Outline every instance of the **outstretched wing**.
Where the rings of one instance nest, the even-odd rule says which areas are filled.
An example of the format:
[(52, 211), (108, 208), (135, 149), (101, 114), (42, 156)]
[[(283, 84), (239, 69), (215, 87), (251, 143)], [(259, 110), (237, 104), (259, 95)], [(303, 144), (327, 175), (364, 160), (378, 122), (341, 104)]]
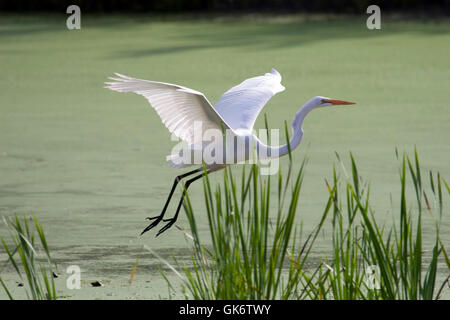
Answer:
[[(167, 83), (137, 79), (129, 77), (116, 73), (118, 78), (109, 77), (115, 82), (106, 82), (105, 88), (120, 92), (133, 92), (145, 97), (156, 111), (169, 131), (181, 139), (192, 145), (201, 143), (204, 130), (212, 128), (222, 130), (222, 123), (225, 129), (230, 128), (215, 110), (206, 98), (202, 93), (185, 87)], [(197, 128), (201, 128), (200, 134), (193, 134)]]
[(281, 75), (273, 68), (271, 73), (266, 73), (264, 76), (260, 76), (248, 79), (224, 93), (214, 107), (214, 108), (232, 129), (238, 132), (242, 130), (247, 131), (251, 131), (258, 115), (269, 99), (277, 93), (286, 90), (281, 84)]

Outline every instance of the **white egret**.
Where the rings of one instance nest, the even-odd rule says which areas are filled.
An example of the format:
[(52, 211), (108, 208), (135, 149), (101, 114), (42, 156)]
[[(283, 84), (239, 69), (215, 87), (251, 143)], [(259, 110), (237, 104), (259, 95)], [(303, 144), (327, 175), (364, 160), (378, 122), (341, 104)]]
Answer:
[[(280, 157), (288, 153), (288, 145), (274, 146), (269, 146), (261, 142), (252, 132), (255, 121), (261, 110), (271, 97), (285, 89), (281, 84), (281, 75), (273, 68), (270, 73), (248, 79), (224, 93), (214, 107), (202, 93), (188, 88), (173, 84), (137, 79), (116, 73), (116, 78), (108, 78), (115, 82), (106, 82), (105, 88), (120, 92), (133, 92), (145, 97), (156, 111), (164, 124), (171, 133), (188, 143), (192, 149), (201, 149), (205, 147), (205, 142), (202, 134), (195, 134), (195, 122), (200, 122), (202, 132), (211, 129), (221, 130), (225, 129), (231, 131), (237, 140), (252, 141), (260, 154), (266, 155), (266, 158)], [(161, 221), (168, 222), (157, 234), (157, 236), (172, 226), (176, 220), (182, 204), (185, 193), (190, 184), (204, 175), (201, 167), (176, 177), (166, 202), (160, 215), (147, 218), (154, 221), (144, 229), (143, 233), (153, 228)], [(316, 96), (303, 105), (296, 114), (292, 123), (293, 134), (289, 142), (290, 149), (294, 150), (299, 144), (303, 136), (302, 124), (306, 115), (315, 108), (336, 105), (349, 105), (355, 103), (320, 96)], [(225, 144), (223, 162), (206, 163), (207, 173), (219, 170), (230, 164), (234, 164), (247, 160), (252, 151), (248, 150), (250, 144), (244, 143), (246, 149), (239, 158), (234, 154), (232, 158), (226, 154), (231, 154), (228, 143)], [(169, 219), (163, 219), (169, 203), (180, 180), (196, 173), (200, 174), (186, 181), (184, 191), (177, 208), (175, 215)], [(177, 168), (189, 166), (193, 164), (181, 161), (182, 154), (171, 154), (166, 158), (170, 165)]]

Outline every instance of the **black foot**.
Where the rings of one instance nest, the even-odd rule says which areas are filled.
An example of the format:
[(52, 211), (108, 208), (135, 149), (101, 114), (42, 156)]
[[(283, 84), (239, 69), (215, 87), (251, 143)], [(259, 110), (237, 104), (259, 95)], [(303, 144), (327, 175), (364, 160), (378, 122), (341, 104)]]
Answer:
[(150, 220), (155, 220), (141, 232), (141, 235), (150, 230), (160, 223), (163, 217), (163, 215), (159, 215), (161, 216), (149, 217), (148, 217), (145, 219), (152, 221)]
[(176, 218), (172, 218), (170, 219), (166, 219), (162, 220), (165, 222), (169, 221), (164, 227), (159, 230), (156, 236), (156, 237), (158, 236), (170, 228), (175, 223), (177, 219)]

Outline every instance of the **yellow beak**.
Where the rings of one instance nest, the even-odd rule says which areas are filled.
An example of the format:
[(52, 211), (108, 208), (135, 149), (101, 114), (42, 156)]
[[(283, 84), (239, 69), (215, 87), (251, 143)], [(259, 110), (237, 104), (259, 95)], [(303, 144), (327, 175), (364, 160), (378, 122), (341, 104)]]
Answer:
[(324, 99), (323, 101), (327, 103), (330, 103), (334, 105), (352, 105), (356, 103), (352, 102), (346, 101), (335, 99)]

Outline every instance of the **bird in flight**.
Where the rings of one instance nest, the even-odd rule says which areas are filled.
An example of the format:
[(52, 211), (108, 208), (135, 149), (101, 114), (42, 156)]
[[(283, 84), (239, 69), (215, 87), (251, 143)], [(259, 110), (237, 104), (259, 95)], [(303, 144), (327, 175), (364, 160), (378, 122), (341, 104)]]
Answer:
[[(292, 124), (293, 134), (288, 144), (277, 146), (269, 146), (260, 141), (253, 131), (254, 122), (265, 105), (275, 94), (286, 90), (281, 84), (281, 74), (273, 68), (270, 73), (247, 79), (225, 92), (214, 106), (208, 100), (203, 93), (181, 86), (168, 83), (137, 79), (116, 73), (116, 77), (110, 77), (111, 82), (105, 82), (105, 88), (120, 92), (133, 92), (145, 97), (160, 117), (163, 123), (171, 133), (188, 144), (188, 150), (170, 154), (166, 159), (171, 167), (182, 168), (195, 164), (185, 159), (193, 159), (188, 153), (203, 152), (213, 144), (215, 157), (213, 161), (204, 161), (204, 156), (199, 163), (205, 163), (206, 170), (201, 166), (196, 169), (177, 176), (174, 181), (166, 202), (160, 215), (146, 218), (153, 222), (143, 230), (142, 234), (152, 229), (162, 221), (167, 223), (157, 234), (157, 236), (171, 227), (177, 219), (186, 193), (189, 186), (204, 175), (224, 168), (230, 164), (242, 163), (251, 157), (253, 145), (256, 149), (258, 154), (268, 159), (281, 157), (289, 153), (289, 149), (294, 150), (300, 143), (303, 135), (302, 124), (306, 115), (314, 108), (338, 105), (351, 105), (356, 103), (319, 96), (314, 97), (303, 105), (295, 115)], [(184, 190), (173, 218), (164, 219), (166, 211), (177, 185), (182, 179), (197, 174), (185, 182)], [(216, 139), (212, 142), (205, 139), (205, 133), (209, 130), (219, 130), (222, 134), (224, 129), (231, 133), (232, 138), (220, 143)], [(236, 145), (243, 146), (242, 152), (236, 152)]]

